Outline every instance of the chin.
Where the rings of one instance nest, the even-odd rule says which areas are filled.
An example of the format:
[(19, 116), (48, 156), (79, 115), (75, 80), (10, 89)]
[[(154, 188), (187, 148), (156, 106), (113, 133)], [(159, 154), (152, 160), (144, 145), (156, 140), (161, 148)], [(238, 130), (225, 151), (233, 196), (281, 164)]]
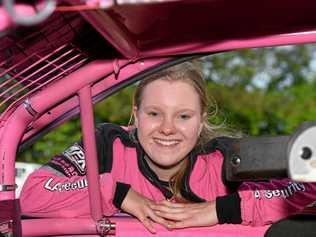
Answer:
[(164, 158), (166, 159), (160, 157), (156, 159), (151, 159), (155, 164), (156, 165), (160, 167), (161, 168), (167, 169), (170, 168), (174, 168), (172, 167), (176, 166), (184, 160), (179, 158), (171, 159), (173, 160), (171, 163), (170, 159), (170, 155), (169, 157)]

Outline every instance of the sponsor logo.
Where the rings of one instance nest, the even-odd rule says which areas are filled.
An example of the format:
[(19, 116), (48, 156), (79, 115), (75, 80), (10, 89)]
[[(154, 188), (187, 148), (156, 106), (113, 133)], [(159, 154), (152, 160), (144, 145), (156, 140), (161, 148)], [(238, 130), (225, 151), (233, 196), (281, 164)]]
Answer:
[(63, 155), (67, 158), (68, 158), (71, 163), (76, 166), (77, 169), (79, 173), (83, 175), (86, 173), (85, 168), (86, 166), (84, 152), (82, 148), (81, 148), (79, 144), (76, 143), (70, 147), (63, 152)]
[(82, 189), (87, 187), (88, 185), (87, 179), (84, 178), (74, 182), (65, 182), (61, 183), (61, 182), (54, 183), (54, 179), (53, 178), (49, 178), (46, 182), (44, 186), (44, 188), (52, 192), (56, 192), (55, 191), (59, 192), (68, 191), (72, 191)]
[(298, 183), (290, 182), (289, 183), (286, 187), (282, 189), (268, 190), (255, 190), (254, 195), (256, 199), (260, 199), (261, 197), (262, 196), (266, 198), (266, 199), (270, 199), (274, 197), (281, 197), (286, 199), (292, 196), (297, 192), (301, 191), (303, 192), (306, 190), (304, 185), (302, 183)]
[(50, 162), (49, 160), (49, 164), (52, 165), (59, 167), (61, 170), (58, 169), (58, 170), (64, 172), (62, 173), (68, 177), (82, 175), (80, 174), (79, 174), (76, 167), (66, 158), (62, 156), (55, 156)]

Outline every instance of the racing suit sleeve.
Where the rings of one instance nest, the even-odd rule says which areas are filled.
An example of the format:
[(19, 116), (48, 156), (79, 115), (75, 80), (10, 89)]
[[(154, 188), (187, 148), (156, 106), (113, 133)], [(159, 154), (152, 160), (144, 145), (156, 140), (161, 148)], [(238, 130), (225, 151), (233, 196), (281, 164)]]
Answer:
[(316, 199), (316, 183), (298, 183), (287, 178), (285, 179), (273, 179), (268, 181), (254, 182), (245, 182), (241, 184), (235, 192), (216, 198), (216, 209), (219, 223), (230, 223), (257, 226), (271, 224), (287, 217), (301, 212), (306, 206), (310, 206)]
[[(66, 177), (61, 175), (47, 166), (44, 166), (29, 176), (23, 188), (20, 199), (22, 215), (33, 217), (88, 217), (90, 212), (89, 206), (88, 191), (88, 185), (86, 176), (78, 176)], [(117, 210), (113, 203), (114, 195), (116, 187), (116, 183), (110, 173), (100, 174), (100, 183), (104, 215), (110, 216), (114, 214)]]
[[(90, 215), (88, 192), (88, 184), (86, 176), (86, 172), (84, 152), (81, 141), (69, 147), (60, 155), (54, 157), (45, 165), (31, 174), (28, 178), (23, 187), (20, 198), (22, 215), (33, 217), (86, 217)], [(99, 172), (102, 201), (104, 215), (109, 216), (117, 212), (130, 187), (128, 184), (117, 182), (113, 176), (111, 170), (111, 162), (112, 157), (105, 157), (109, 155), (103, 151), (107, 149), (112, 149), (113, 141), (108, 142), (103, 130), (98, 128), (96, 135), (99, 164)]]

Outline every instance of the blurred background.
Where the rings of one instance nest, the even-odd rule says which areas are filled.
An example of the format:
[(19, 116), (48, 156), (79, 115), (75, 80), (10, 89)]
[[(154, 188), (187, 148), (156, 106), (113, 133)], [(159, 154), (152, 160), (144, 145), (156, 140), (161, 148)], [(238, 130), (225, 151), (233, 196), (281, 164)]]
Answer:
[[(207, 89), (209, 94), (216, 102), (218, 109), (216, 116), (210, 116), (211, 122), (221, 125), (246, 135), (280, 135), (291, 134), (299, 124), (305, 121), (316, 119), (316, 45), (308, 44), (309, 45), (275, 47), (271, 48), (251, 49), (220, 53), (200, 58), (204, 75), (207, 81)], [(75, 118), (61, 126), (45, 136), (27, 149), (18, 154), (18, 161), (44, 164), (55, 154), (62, 152), (65, 148), (81, 138), (80, 118)], [(129, 122), (131, 110), (131, 102), (134, 86), (130, 86), (95, 106), (95, 123), (110, 122), (126, 126)]]

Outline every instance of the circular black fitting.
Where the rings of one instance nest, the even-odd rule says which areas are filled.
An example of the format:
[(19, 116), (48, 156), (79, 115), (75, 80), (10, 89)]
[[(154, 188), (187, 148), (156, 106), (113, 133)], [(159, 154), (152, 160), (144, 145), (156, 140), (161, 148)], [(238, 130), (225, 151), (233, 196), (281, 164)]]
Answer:
[(241, 161), (241, 158), (237, 155), (233, 155), (231, 159), (231, 161), (232, 165), (236, 167), (240, 165)]
[(311, 158), (312, 156), (312, 150), (308, 147), (303, 147), (301, 151), (301, 155), (300, 155), (302, 159), (307, 160)]

